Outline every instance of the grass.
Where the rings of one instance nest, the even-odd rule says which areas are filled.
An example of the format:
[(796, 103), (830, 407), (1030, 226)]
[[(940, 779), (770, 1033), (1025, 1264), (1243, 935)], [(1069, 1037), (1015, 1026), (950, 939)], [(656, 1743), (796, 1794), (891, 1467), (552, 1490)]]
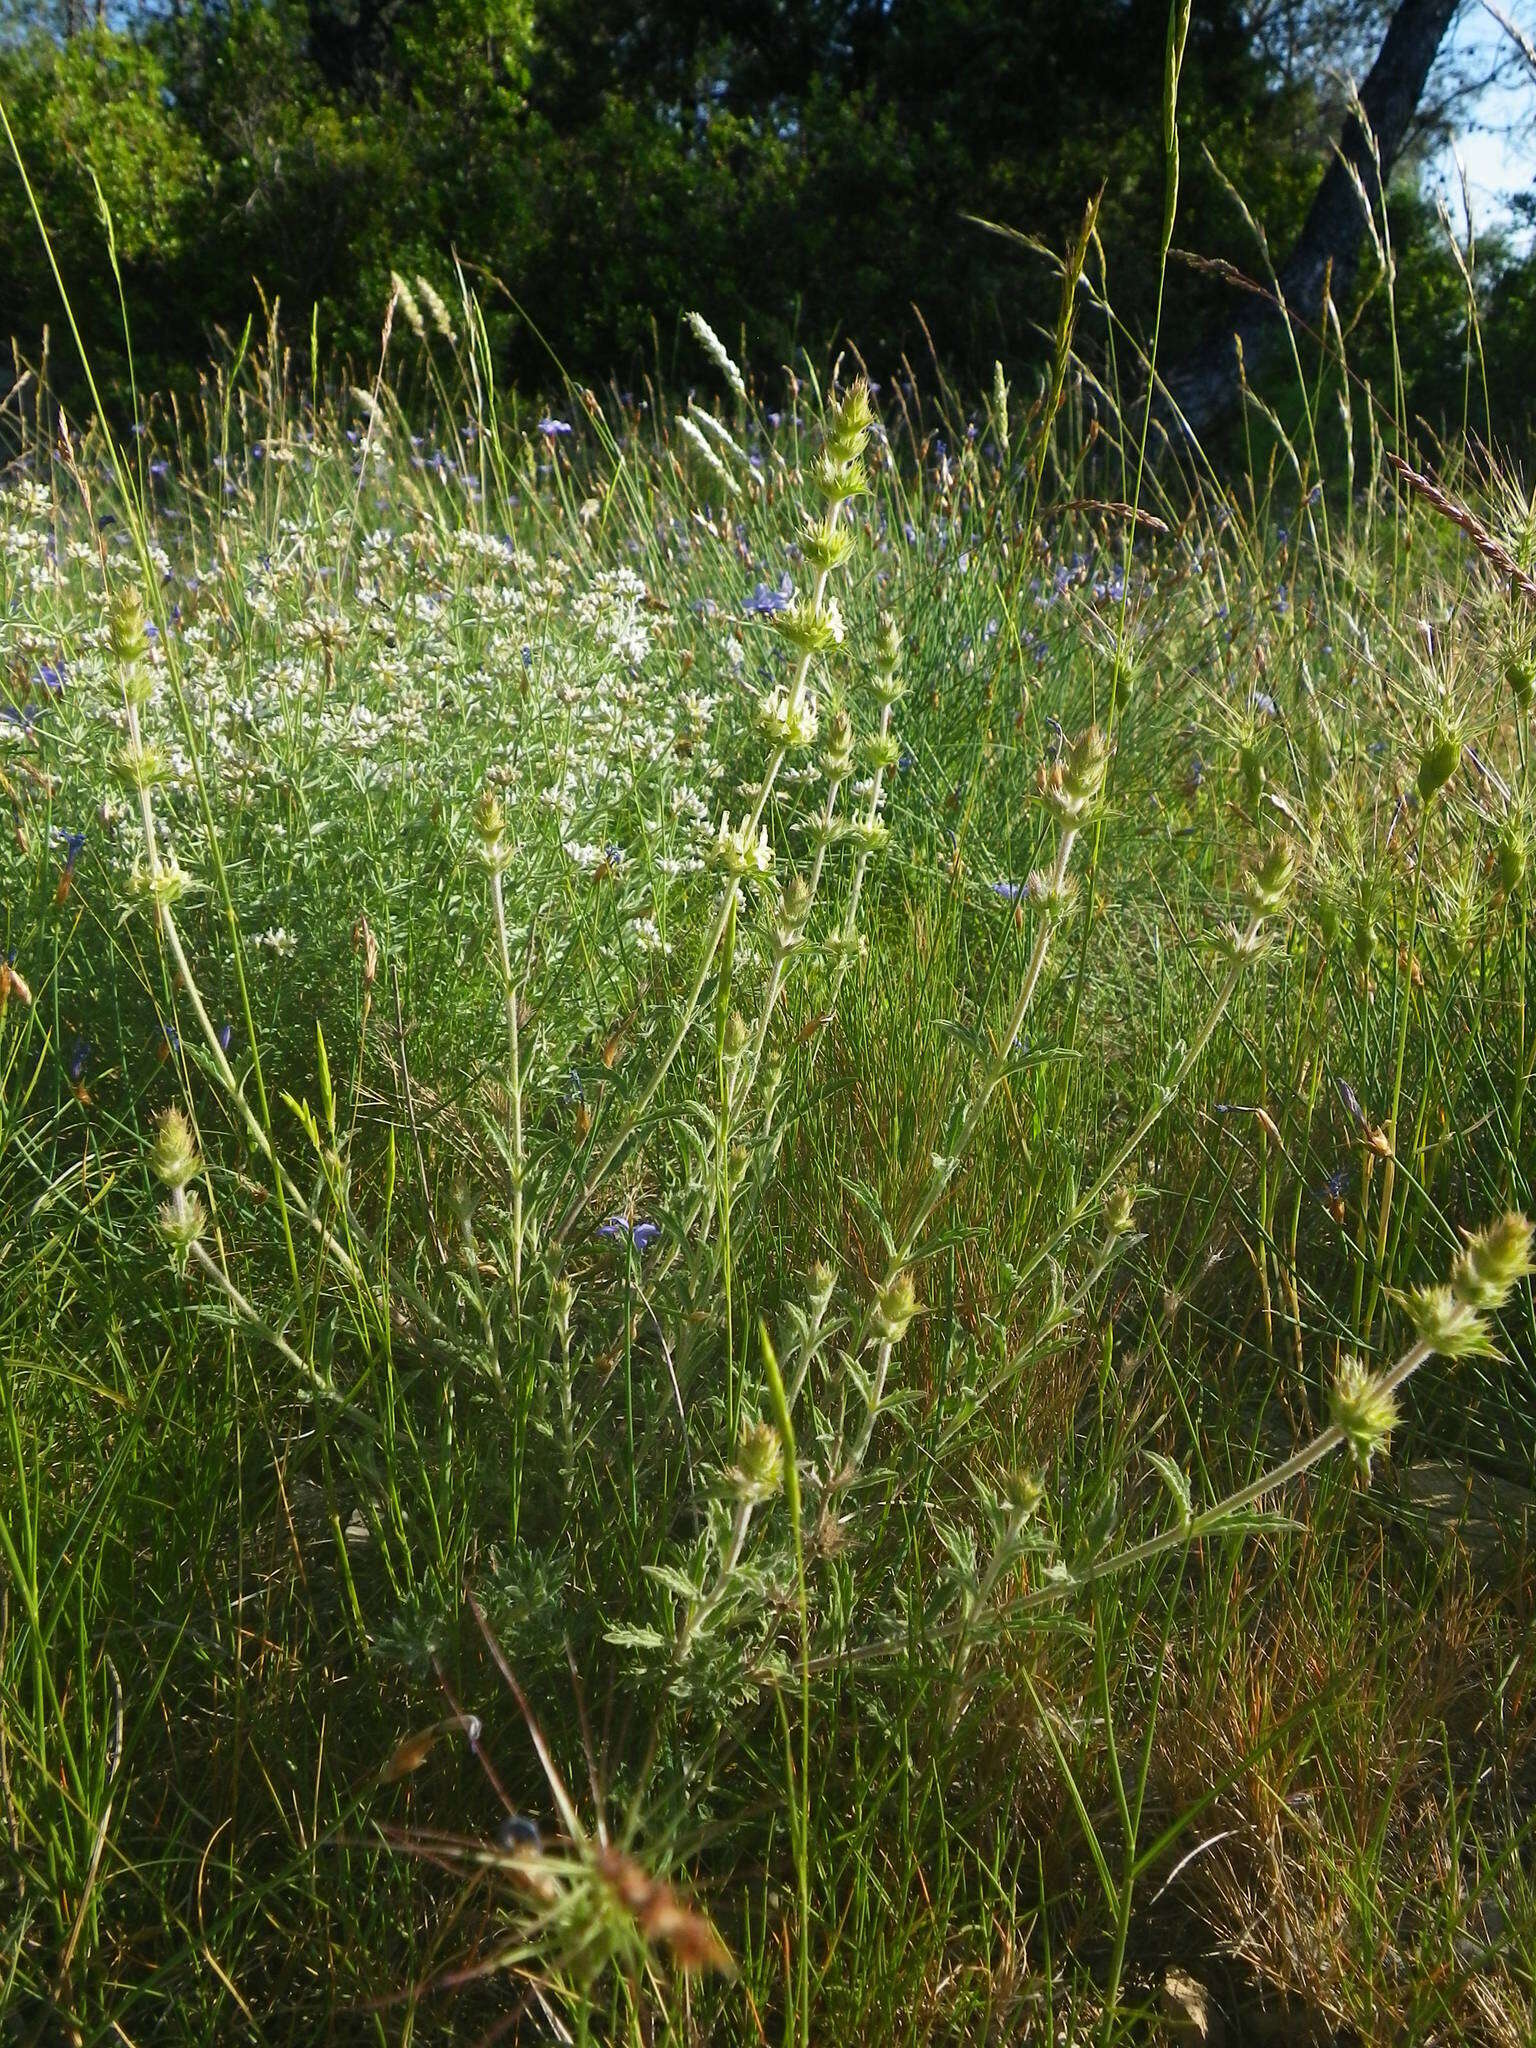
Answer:
[[(0, 506), (5, 989), (0, 1026), (0, 2010), (19, 2041), (1188, 2039), (1167, 1973), (1197, 1980), (1236, 2040), (1528, 2040), (1536, 1950), (1529, 1478), (1536, 1427), (1532, 1310), (1517, 1244), (1461, 1238), (1530, 1203), (1529, 614), (1489, 562), (1394, 475), (1358, 393), (1348, 489), (1273, 421), (1240, 490), (1168, 453), (1149, 469), (1071, 360), (1071, 286), (1044, 397), (931, 404), (910, 377), (865, 402), (848, 377), (752, 394), (706, 333), (720, 400), (571, 394), (558, 422), (499, 402), (470, 299), (389, 350), (371, 387), (325, 406), (292, 400), (277, 356), (250, 358), (122, 448), (21, 412)], [(1441, 480), (1521, 568), (1536, 562), (1536, 512), (1512, 472), (1442, 449)], [(1401, 1419), (1348, 1393), (1348, 1359), (1401, 1378)]]

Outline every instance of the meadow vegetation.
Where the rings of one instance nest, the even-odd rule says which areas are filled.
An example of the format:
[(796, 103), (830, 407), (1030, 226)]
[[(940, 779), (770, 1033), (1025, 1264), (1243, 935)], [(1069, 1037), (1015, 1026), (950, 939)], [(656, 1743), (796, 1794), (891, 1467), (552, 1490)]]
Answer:
[(17, 2040), (1078, 2040), (1529, 2040), (1536, 1933), (1530, 1476), (1536, 1417), (1528, 1228), (1536, 984), (1529, 949), (1536, 501), (1469, 437), (1425, 450), (1331, 350), (1287, 419), (1250, 405), (1247, 475), (1233, 485), (1073, 354), (1089, 236), (1064, 267), (1048, 372), (1030, 391), (867, 384), (850, 358), (750, 382), (701, 318), (690, 391), (568, 389), (542, 416), (502, 394), (474, 296), (399, 277), (376, 377), (298, 398), (277, 338), (120, 443), (17, 390), (0, 530), (0, 2005)]

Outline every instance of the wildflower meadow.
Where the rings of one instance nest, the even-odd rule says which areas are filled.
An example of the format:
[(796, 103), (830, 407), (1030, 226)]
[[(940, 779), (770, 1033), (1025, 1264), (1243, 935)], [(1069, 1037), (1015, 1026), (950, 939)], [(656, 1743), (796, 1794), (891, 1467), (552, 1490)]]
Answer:
[(397, 276), (374, 373), (298, 382), (278, 330), (121, 434), (12, 391), (0, 534), (0, 2028), (18, 2042), (1528, 2042), (1535, 1961), (1531, 1183), (1536, 967), (1530, 957), (1536, 502), (1518, 464), (1472, 430), (1431, 444), (1327, 335), (1289, 410), (1249, 406), (1247, 466), (1231, 475), (1074, 345), (1096, 283), (1088, 229), (1052, 282), (1050, 362), (1029, 387), (867, 373), (851, 351), (750, 375), (701, 313), (681, 384), (507, 394), (469, 283)]

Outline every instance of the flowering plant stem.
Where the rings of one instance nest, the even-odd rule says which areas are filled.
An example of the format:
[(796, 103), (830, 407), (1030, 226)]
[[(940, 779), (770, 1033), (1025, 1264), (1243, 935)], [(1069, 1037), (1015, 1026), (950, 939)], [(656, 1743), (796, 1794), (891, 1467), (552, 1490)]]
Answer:
[[(967, 1153), (990, 1100), (1002, 1078), (1035, 993), (1048, 954), (1054, 917), (1043, 914), (1005, 1033), (969, 1103), (950, 1155), (933, 1173), (905, 1229), (854, 1343), (855, 1356), (862, 1351), (873, 1333), (880, 1297), (903, 1272), (925, 1227), (952, 1180), (957, 1167)], [(866, 1456), (883, 1400), (894, 1340), (886, 1336), (880, 1340), (872, 1386), (858, 1438), (839, 1478), (844, 1484), (858, 1472)], [(1075, 826), (1063, 825), (1051, 877), (1051, 894), (1054, 900), (1063, 889), (1077, 832)]]
[[(732, 875), (706, 933), (699, 964), (671, 1039), (625, 1119), (589, 1170), (551, 1232), (551, 1247), (558, 1248), (626, 1149), (682, 1047), (693, 1024), (714, 961), (739, 898), (740, 878)], [(757, 831), (788, 750), (780, 744), (774, 748), (745, 824), (748, 836)], [(811, 667), (812, 653), (807, 649), (798, 657), (789, 699), (792, 706), (799, 704)], [(830, 572), (819, 570), (814, 587), (813, 609), (820, 611)], [(829, 523), (835, 525), (841, 506), (835, 503), (829, 510)]]

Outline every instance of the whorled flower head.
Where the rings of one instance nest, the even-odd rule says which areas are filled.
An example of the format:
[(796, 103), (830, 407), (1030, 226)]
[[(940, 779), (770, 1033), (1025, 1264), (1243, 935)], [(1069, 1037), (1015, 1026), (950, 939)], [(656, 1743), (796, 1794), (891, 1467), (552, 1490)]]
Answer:
[(1492, 1340), (1482, 1314), (1448, 1285), (1416, 1288), (1405, 1297), (1405, 1306), (1418, 1340), (1437, 1354), (1449, 1358), (1493, 1355)]
[(1250, 874), (1245, 885), (1246, 900), (1251, 911), (1257, 916), (1273, 916), (1284, 907), (1296, 875), (1297, 862), (1294, 851), (1283, 842), (1276, 841), (1264, 854), (1259, 864)]
[(887, 730), (872, 732), (860, 742), (859, 751), (862, 766), (868, 773), (889, 772), (897, 768), (901, 759), (901, 745), (894, 734)]
[(184, 1260), (207, 1230), (207, 1212), (200, 1196), (194, 1191), (179, 1191), (173, 1198), (162, 1205), (157, 1215), (157, 1228), (178, 1258)]
[(1532, 1261), (1532, 1227), (1523, 1214), (1514, 1211), (1469, 1238), (1453, 1269), (1450, 1288), (1458, 1301), (1477, 1311), (1501, 1309), (1518, 1281), (1536, 1271)]
[(1055, 865), (1049, 868), (1033, 870), (1025, 881), (1025, 894), (1030, 905), (1054, 920), (1064, 917), (1075, 899), (1077, 885), (1074, 876)]
[(851, 718), (845, 707), (839, 707), (834, 713), (828, 727), (822, 758), (822, 770), (829, 780), (841, 781), (850, 774), (853, 764), (853, 730)]
[(491, 849), (498, 845), (504, 834), (506, 822), (504, 810), (494, 789), (487, 787), (482, 789), (476, 800), (473, 815), (473, 830), (483, 848)]
[(805, 689), (792, 693), (783, 687), (766, 692), (758, 704), (758, 725), (773, 744), (789, 748), (801, 748), (811, 745), (816, 739), (819, 727), (818, 705), (814, 693)]
[(1394, 1395), (1380, 1376), (1352, 1354), (1342, 1358), (1329, 1396), (1331, 1420), (1344, 1436), (1352, 1460), (1368, 1477), (1373, 1456), (1384, 1450), (1401, 1415)]
[(890, 828), (881, 818), (846, 819), (837, 826), (835, 835), (839, 843), (866, 857), (880, 854), (889, 842)]
[(1134, 1193), (1130, 1187), (1122, 1183), (1112, 1190), (1105, 1200), (1104, 1218), (1107, 1229), (1112, 1236), (1119, 1237), (1131, 1233), (1134, 1221)]
[(808, 482), (829, 507), (839, 505), (862, 495), (868, 487), (862, 464), (858, 460), (840, 461), (827, 449), (823, 450), (809, 467)]
[(1069, 744), (1054, 762), (1042, 765), (1037, 776), (1037, 789), (1043, 801), (1063, 821), (1077, 826), (1096, 808), (1104, 789), (1110, 757), (1110, 745), (1100, 728), (1094, 725)]
[(721, 820), (713, 850), (715, 863), (729, 874), (740, 876), (764, 876), (772, 871), (774, 856), (765, 830), (760, 828), (754, 833), (750, 820), (743, 820), (738, 827), (732, 828), (728, 812)]
[(861, 378), (854, 381), (842, 396), (829, 407), (825, 419), (824, 442), (826, 453), (839, 463), (852, 463), (860, 457), (874, 422), (867, 381)]
[(910, 1274), (904, 1271), (899, 1273), (883, 1287), (876, 1301), (872, 1317), (874, 1333), (882, 1342), (897, 1344), (904, 1335), (918, 1307), (914, 1284)]
[(1260, 953), (1264, 945), (1263, 934), (1256, 920), (1244, 927), (1229, 923), (1218, 935), (1218, 944), (1229, 959), (1237, 963), (1250, 961)]
[(149, 1157), (151, 1171), (161, 1184), (172, 1190), (182, 1189), (201, 1172), (201, 1162), (193, 1130), (188, 1119), (179, 1107), (173, 1106), (164, 1111), (159, 1119)]
[(165, 856), (153, 867), (141, 857), (136, 859), (129, 877), (129, 889), (137, 896), (148, 899), (157, 910), (169, 908), (192, 892), (197, 885), (173, 856)]
[(772, 615), (772, 625), (801, 655), (824, 655), (843, 642), (844, 624), (835, 598), (818, 603), (811, 598), (797, 598)]
[(853, 532), (848, 527), (835, 524), (830, 517), (806, 514), (800, 546), (804, 559), (811, 568), (821, 573), (830, 573), (842, 567), (852, 553), (855, 543)]
[(110, 768), (119, 786), (130, 792), (153, 788), (165, 781), (169, 773), (169, 763), (161, 750), (152, 744), (131, 738), (115, 753)]
[(742, 1503), (756, 1505), (776, 1495), (782, 1486), (784, 1471), (784, 1447), (778, 1431), (766, 1422), (745, 1422), (738, 1440), (735, 1462), (726, 1474), (727, 1482), (735, 1497)]
[(149, 652), (146, 617), (140, 593), (135, 586), (125, 586), (112, 602), (108, 623), (108, 643), (113, 659), (124, 668), (146, 662)]

